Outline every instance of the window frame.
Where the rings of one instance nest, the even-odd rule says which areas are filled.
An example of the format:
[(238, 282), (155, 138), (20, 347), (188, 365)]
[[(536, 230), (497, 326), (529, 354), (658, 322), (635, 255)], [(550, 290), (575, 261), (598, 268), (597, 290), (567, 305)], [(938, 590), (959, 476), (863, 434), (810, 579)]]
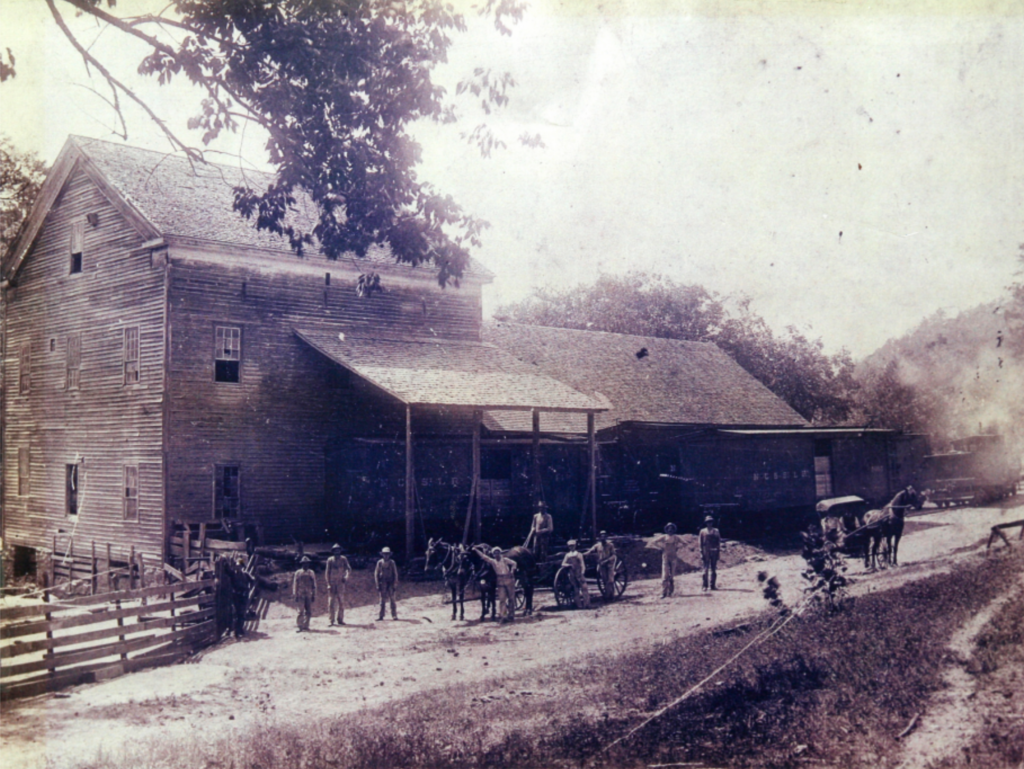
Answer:
[(81, 333), (74, 333), (68, 335), (65, 342), (66, 346), (65, 355), (65, 390), (70, 391), (75, 391), (79, 389), (80, 385), (80, 380), (82, 356), (82, 337)]
[(123, 521), (139, 522), (139, 464), (126, 464), (123, 468), (123, 486), (124, 490), (123, 499)]
[(71, 230), (69, 234), (69, 275), (75, 275), (82, 274), (84, 266), (84, 254), (85, 222), (84, 217), (71, 222)]
[(128, 326), (123, 329), (122, 356), (122, 363), (123, 385), (128, 386), (138, 384), (141, 380), (141, 334), (139, 326)]
[[(241, 483), (241, 469), (238, 463), (216, 463), (214, 470), (213, 505), (213, 520), (239, 520), (242, 516)], [(225, 492), (227, 472), (234, 470), (234, 494), (229, 497)], [(225, 503), (229, 499), (233, 499), (234, 503), (229, 510)]]
[(19, 351), (18, 390), (20, 395), (28, 395), (31, 391), (31, 342), (25, 342), (20, 346)]
[(18, 447), (18, 481), (17, 496), (22, 497), (31, 495), (31, 456), (29, 447)]
[(65, 517), (70, 519), (71, 517), (77, 518), (80, 514), (82, 475), (80, 462), (65, 464)]
[(242, 326), (217, 324), (214, 327), (214, 381), (218, 383), (237, 384), (241, 383), (242, 341)]

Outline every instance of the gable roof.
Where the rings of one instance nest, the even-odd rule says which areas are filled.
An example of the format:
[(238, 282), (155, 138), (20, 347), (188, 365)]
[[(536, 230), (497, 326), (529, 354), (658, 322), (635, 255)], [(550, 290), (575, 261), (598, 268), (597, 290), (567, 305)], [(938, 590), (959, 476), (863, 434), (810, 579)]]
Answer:
[[(535, 326), (503, 322), (491, 322), (484, 325), (483, 338), (503, 348), (523, 362), (585, 394), (608, 399), (613, 407), (595, 418), (598, 430), (627, 422), (654, 424), (781, 427), (806, 427), (807, 421), (712, 343)], [(540, 429), (550, 432), (585, 432), (585, 424), (577, 417), (556, 419), (545, 414)], [(486, 422), (491, 429), (529, 430), (528, 420), (519, 415), (489, 414)]]
[[(63, 186), (76, 168), (84, 171), (146, 239), (162, 238), (203, 244), (255, 248), (295, 257), (287, 239), (256, 227), (254, 221), (246, 219), (234, 210), (234, 187), (246, 185), (258, 190), (266, 188), (275, 178), (269, 173), (242, 169), (239, 165), (192, 163), (182, 155), (148, 150), (117, 143), (75, 136), (70, 136), (45, 182), (41, 194), (16, 242), (12, 245), (6, 275), (14, 276), (40, 230), (46, 215)], [(297, 191), (295, 207), (288, 213), (288, 221), (308, 233), (317, 224), (317, 208), (308, 196)], [(362, 259), (350, 257), (341, 261), (410, 270), (433, 271), (431, 266), (399, 265), (387, 249), (375, 247)], [(465, 275), (490, 280), (494, 276), (472, 259)], [(314, 247), (307, 254), (321, 258)]]
[(407, 405), (456, 406), (492, 409), (573, 411), (582, 412), (603, 410), (608, 404), (583, 394), (521, 362), (507, 352), (493, 345), (450, 339), (393, 340), (377, 337), (355, 337), (340, 333), (338, 329), (307, 328), (294, 330), (298, 337), (325, 356)]

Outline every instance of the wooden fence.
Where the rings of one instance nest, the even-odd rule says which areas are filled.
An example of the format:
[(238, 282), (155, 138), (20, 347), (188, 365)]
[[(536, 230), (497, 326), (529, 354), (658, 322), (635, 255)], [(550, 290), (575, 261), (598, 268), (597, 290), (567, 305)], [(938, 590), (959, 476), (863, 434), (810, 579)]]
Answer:
[(173, 663), (218, 640), (226, 627), (224, 607), (226, 599), (230, 618), (230, 596), (225, 597), (225, 580), (207, 579), (83, 596), (5, 608), (0, 617), (0, 699), (35, 695), (68, 686), (100, 680), (147, 667)]

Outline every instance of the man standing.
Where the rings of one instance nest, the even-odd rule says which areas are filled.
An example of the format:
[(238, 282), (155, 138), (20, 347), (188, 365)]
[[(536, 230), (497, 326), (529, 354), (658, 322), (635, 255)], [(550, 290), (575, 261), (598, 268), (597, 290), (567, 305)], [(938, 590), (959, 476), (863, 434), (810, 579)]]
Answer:
[(665, 526), (664, 534), (656, 538), (653, 545), (662, 550), (662, 583), (663, 589), (662, 598), (672, 597), (674, 591), (674, 577), (676, 573), (679, 552), (683, 545), (683, 539), (676, 534), (677, 528), (674, 523), (670, 523)]
[(717, 564), (719, 558), (721, 537), (719, 531), (714, 524), (714, 519), (711, 515), (705, 517), (705, 526), (699, 534), (699, 540), (703, 569), (703, 590), (716, 590)]
[(392, 619), (397, 621), (395, 594), (398, 582), (398, 571), (396, 563), (392, 559), (392, 553), (390, 548), (386, 546), (381, 551), (381, 558), (376, 565), (374, 575), (375, 584), (380, 598), (380, 607), (378, 621), (385, 620), (385, 608), (386, 602), (390, 601), (390, 607)]
[(546, 505), (542, 500), (538, 500), (536, 506), (537, 511), (532, 519), (531, 529), (528, 539), (528, 545), (533, 551), (539, 563), (547, 559), (550, 540), (553, 532), (553, 519), (546, 509)]
[(482, 546), (476, 545), (480, 557), (494, 569), (497, 581), (496, 590), (496, 597), (498, 601), (498, 610), (501, 622), (513, 622), (515, 617), (515, 571), (518, 565), (513, 561), (504, 557), (500, 547), (492, 548), (490, 557), (483, 551)]
[(611, 600), (614, 596), (615, 591), (614, 584), (614, 576), (617, 558), (614, 544), (608, 540), (607, 531), (600, 531), (597, 542), (582, 555), (596, 554), (598, 561), (597, 567), (602, 593), (605, 600)]
[(232, 599), (233, 630), (235, 638), (241, 638), (244, 634), (244, 627), (250, 592), (253, 585), (253, 578), (245, 571), (245, 557), (238, 554), (229, 571)]
[(583, 554), (578, 551), (576, 540), (570, 540), (566, 543), (569, 549), (563, 559), (562, 566), (571, 568), (570, 575), (573, 585), (576, 608), (581, 609), (589, 608), (590, 604), (589, 592), (585, 578), (585, 563)]
[(325, 570), (325, 577), (328, 594), (328, 606), (329, 622), (331, 626), (344, 624), (344, 616), (345, 588), (351, 573), (351, 569), (348, 560), (342, 553), (342, 547), (338, 544), (334, 544), (332, 548), (332, 554), (327, 560)]
[(293, 596), (299, 606), (299, 610), (297, 618), (297, 632), (309, 631), (312, 607), (316, 597), (316, 576), (310, 567), (311, 561), (309, 557), (304, 555), (300, 561), (300, 568), (294, 575), (292, 588)]

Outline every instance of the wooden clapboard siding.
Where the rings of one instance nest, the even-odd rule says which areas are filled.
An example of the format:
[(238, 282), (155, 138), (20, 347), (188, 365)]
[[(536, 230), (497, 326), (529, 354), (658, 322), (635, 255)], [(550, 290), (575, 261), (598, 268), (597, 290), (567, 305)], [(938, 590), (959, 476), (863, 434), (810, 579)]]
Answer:
[[(92, 541), (134, 544), (139, 551), (155, 557), (162, 554), (163, 522), (162, 420), (164, 336), (164, 271), (142, 247), (143, 239), (83, 172), (76, 170), (68, 179), (59, 206), (49, 212), (8, 296), (5, 367), (10, 381), (17, 381), (18, 353), (24, 343), (31, 344), (31, 391), (26, 396), (8, 388), (5, 406), (4, 485), (4, 537), (13, 543), (48, 550), (57, 531), (74, 532), (76, 547), (83, 553)], [(127, 463), (140, 465), (140, 513), (138, 522), (123, 521), (123, 466)], [(139, 327), (140, 382), (124, 386), (122, 364), (124, 327)], [(65, 464), (81, 462), (80, 514), (76, 523), (65, 516)], [(98, 215), (97, 226), (85, 222), (82, 272), (71, 276), (69, 243), (72, 224), (89, 214)], [(65, 389), (67, 338), (74, 333), (82, 338), (79, 390)], [(31, 494), (18, 496), (18, 448), (30, 449)]]
[[(323, 272), (311, 273), (301, 263), (293, 271), (179, 255), (172, 248), (169, 297), (171, 337), (169, 369), (170, 409), (168, 436), (168, 515), (172, 520), (209, 521), (213, 513), (215, 467), (220, 464), (238, 464), (243, 518), (260, 522), (269, 540), (322, 535), (325, 528), (325, 447), (340, 436), (356, 434), (399, 438), (404, 435), (404, 412), (401, 406), (352, 375), (346, 380), (336, 366), (295, 337), (294, 328), (327, 324), (355, 333), (424, 334), (421, 295), (441, 296), (436, 301), (448, 308), (438, 326), (454, 336), (473, 339), (479, 332), (479, 290), (440, 292), (429, 277), (397, 280), (385, 295), (361, 300), (355, 293), (355, 273), (334, 272), (325, 306)], [(214, 329), (221, 324), (242, 329), (240, 379), (238, 383), (214, 382)], [(418, 318), (407, 315), (410, 304), (415, 304)]]

